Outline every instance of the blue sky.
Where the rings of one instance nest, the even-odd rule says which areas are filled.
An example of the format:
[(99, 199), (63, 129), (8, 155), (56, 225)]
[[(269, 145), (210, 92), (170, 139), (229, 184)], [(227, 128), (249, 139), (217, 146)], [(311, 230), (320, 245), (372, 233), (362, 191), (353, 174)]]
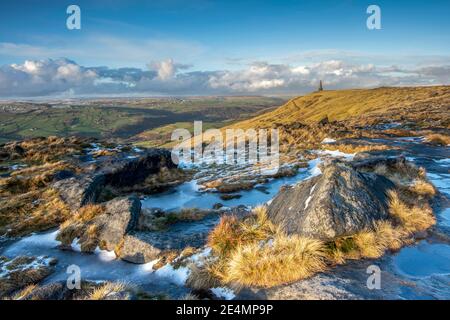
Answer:
[[(112, 90), (118, 93), (167, 94), (236, 93), (288, 93), (293, 90), (308, 91), (317, 79), (331, 73), (330, 86), (338, 88), (353, 86), (361, 82), (351, 78), (363, 70), (361, 86), (429, 84), (448, 83), (450, 77), (446, 73), (450, 60), (450, 2), (446, 0), (422, 1), (361, 1), (357, 0), (285, 1), (207, 1), (158, 0), (154, 1), (121, 0), (59, 1), (16, 0), (0, 3), (0, 83), (0, 96), (18, 95), (81, 94), (107, 93)], [(366, 25), (366, 9), (371, 3), (381, 7), (382, 30), (367, 30)], [(82, 30), (67, 30), (66, 25), (66, 7), (76, 3), (81, 9)], [(32, 62), (41, 61), (42, 76), (37, 80), (52, 81), (48, 93), (33, 87), (33, 79), (36, 75), (28, 71), (36, 69), (37, 64), (25, 66), (25, 60)], [(72, 79), (64, 79), (74, 87), (61, 84), (61, 75), (47, 75), (49, 69), (58, 72), (62, 66), (66, 74), (77, 77), (80, 83), (90, 80), (97, 89), (82, 87)], [(138, 68), (133, 73), (133, 81), (126, 77), (118, 77), (119, 68)], [(7, 87), (6, 80), (31, 87), (27, 90)], [(99, 65), (108, 67), (108, 74), (98, 70)], [(296, 68), (306, 68), (304, 72), (291, 73)], [(80, 71), (77, 75), (67, 71), (67, 65), (70, 70)], [(374, 73), (369, 77), (367, 67)], [(138, 69), (142, 72), (136, 80)]]

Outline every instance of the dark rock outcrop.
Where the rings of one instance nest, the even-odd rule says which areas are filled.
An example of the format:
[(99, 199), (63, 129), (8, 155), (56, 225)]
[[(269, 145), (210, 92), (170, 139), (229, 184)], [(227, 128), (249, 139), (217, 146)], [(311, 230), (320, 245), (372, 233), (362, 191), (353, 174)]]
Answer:
[(73, 212), (86, 204), (96, 202), (102, 190), (107, 184), (116, 187), (122, 187), (129, 186), (143, 182), (149, 175), (157, 173), (163, 168), (174, 168), (177, 166), (172, 162), (170, 150), (161, 149), (151, 149), (137, 158), (130, 159), (126, 158), (112, 159), (102, 163), (102, 169), (98, 172), (94, 174), (86, 174), (58, 181), (52, 185), (59, 193), (62, 199), (69, 207)]
[(164, 149), (150, 149), (141, 157), (134, 159), (124, 159), (116, 160), (114, 159), (107, 163), (102, 164), (107, 169), (102, 173), (105, 178), (105, 184), (120, 187), (125, 187), (141, 183), (151, 174), (154, 174), (159, 172), (161, 168), (165, 167), (169, 169), (178, 167), (173, 162), (171, 158), (171, 151)]
[(322, 166), (322, 174), (300, 183), (292, 187), (284, 188), (271, 203), (268, 209), (269, 218), (275, 223), (282, 225), (288, 234), (296, 234), (326, 240), (330, 240), (338, 237), (350, 235), (367, 228), (373, 228), (376, 221), (388, 218), (387, 202), (387, 191), (395, 185), (385, 177), (373, 173), (356, 170), (351, 164), (334, 160)]

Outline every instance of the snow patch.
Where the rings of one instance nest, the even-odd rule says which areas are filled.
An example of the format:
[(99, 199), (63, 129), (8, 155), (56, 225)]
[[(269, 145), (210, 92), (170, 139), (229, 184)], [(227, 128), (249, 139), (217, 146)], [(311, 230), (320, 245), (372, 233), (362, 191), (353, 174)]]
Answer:
[(450, 158), (444, 158), (446, 159), (434, 160), (436, 163), (443, 164), (450, 164)]
[(222, 298), (226, 300), (231, 300), (235, 298), (235, 294), (234, 293), (231, 289), (223, 287), (215, 287), (217, 288), (213, 288), (210, 290), (214, 293), (213, 294), (220, 298)]
[(310, 195), (305, 202), (305, 205), (304, 210), (306, 210), (309, 205), (310, 200), (311, 202), (312, 196)]
[(356, 154), (357, 153), (350, 154), (346, 153), (336, 150), (319, 150), (317, 153), (321, 155), (328, 155), (332, 157), (339, 158), (343, 157), (344, 158), (347, 160), (353, 160), (353, 159)]
[(309, 178), (320, 175), (322, 173), (319, 167), (317, 166), (323, 161), (319, 158), (316, 159), (308, 161), (309, 169), (308, 173), (309, 171), (310, 176)]
[(320, 143), (325, 144), (329, 144), (334, 143), (337, 141), (334, 139), (330, 138), (326, 138)]
[(103, 250), (98, 247), (97, 247), (94, 252), (94, 253), (98, 255), (99, 259), (106, 262), (115, 260), (116, 259), (116, 255), (114, 251), (111, 251)]
[(189, 268), (185, 267), (181, 267), (177, 269), (174, 269), (172, 265), (168, 264), (166, 264), (166, 265), (159, 269), (155, 271), (155, 275), (159, 277), (164, 278), (173, 283), (180, 286), (183, 286), (188, 278), (190, 272)]

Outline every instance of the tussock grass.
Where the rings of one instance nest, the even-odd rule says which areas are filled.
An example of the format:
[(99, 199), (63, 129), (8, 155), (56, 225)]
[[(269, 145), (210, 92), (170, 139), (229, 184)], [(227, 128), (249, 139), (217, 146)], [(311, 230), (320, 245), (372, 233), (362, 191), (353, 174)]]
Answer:
[(13, 295), (11, 299), (14, 300), (21, 300), (23, 299), (34, 291), (37, 287), (37, 285), (36, 284), (32, 284), (27, 286), (23, 289)]
[(77, 211), (71, 218), (66, 220), (60, 227), (60, 231), (56, 239), (64, 245), (71, 245), (74, 239), (78, 238), (82, 238), (81, 245), (81, 250), (89, 252), (93, 251), (99, 245), (98, 236), (98, 230), (96, 225), (89, 223), (96, 217), (106, 212), (104, 206), (96, 204), (88, 204)]
[(193, 300), (200, 300), (199, 297), (192, 293), (189, 293), (185, 295), (178, 300), (186, 300), (184, 301)]
[(348, 144), (341, 143), (337, 144), (326, 144), (322, 146), (327, 150), (338, 150), (338, 151), (350, 154), (365, 152), (376, 151), (381, 151), (386, 150), (394, 148), (393, 147), (385, 145), (378, 145), (372, 144), (366, 145)]
[(101, 149), (103, 150), (99, 150), (93, 153), (92, 156), (95, 158), (106, 156), (112, 156), (116, 154), (117, 152), (113, 150)]
[(442, 134), (430, 134), (425, 137), (425, 141), (431, 144), (445, 146), (450, 144), (450, 136)]
[[(270, 287), (288, 283), (309, 277), (335, 264), (343, 264), (346, 260), (359, 259), (375, 259), (380, 257), (388, 250), (394, 251), (411, 242), (417, 232), (425, 231), (436, 222), (428, 202), (435, 188), (423, 179), (414, 185), (409, 187), (402, 186), (388, 193), (389, 219), (378, 221), (373, 228), (363, 230), (355, 234), (324, 243), (318, 240), (283, 233), (282, 229), (268, 221), (266, 207), (255, 208), (251, 217), (241, 220), (234, 216), (224, 216), (216, 227), (209, 235), (208, 244), (212, 249), (213, 255), (206, 267), (200, 270), (194, 270), (193, 287), (210, 288), (213, 280), (218, 279), (227, 285), (240, 286)], [(418, 168), (412, 167), (404, 169), (412, 177), (422, 176), (422, 171)]]
[(236, 216), (223, 216), (218, 224), (209, 235), (208, 240), (208, 246), (211, 247), (214, 252), (221, 256), (226, 255), (232, 250), (238, 246), (243, 244), (267, 239), (269, 237), (277, 233), (277, 227), (271, 223), (267, 217), (266, 208), (261, 206), (254, 209), (252, 215), (241, 222)]
[(88, 297), (87, 299), (90, 300), (105, 300), (105, 299), (114, 295), (122, 292), (128, 289), (128, 284), (127, 284), (123, 282), (108, 282), (94, 289)]
[(24, 141), (20, 143), (20, 146), (26, 150), (24, 158), (26, 161), (40, 163), (54, 162), (71, 155), (82, 152), (84, 140), (75, 137), (63, 138), (52, 136), (45, 138), (37, 138)]
[(51, 188), (41, 192), (30, 192), (19, 196), (11, 197), (0, 203), (0, 231), (5, 232), (10, 236), (18, 236), (37, 231), (42, 231), (57, 226), (65, 221), (70, 215), (70, 211), (66, 204), (61, 200), (57, 191)]
[(220, 280), (213, 271), (214, 266), (205, 261), (205, 264), (200, 266), (194, 263), (189, 265), (190, 273), (188, 278), (186, 282), (186, 286), (195, 290), (207, 290), (211, 288), (218, 287), (220, 284)]
[(61, 161), (54, 163), (48, 163), (43, 165), (33, 166), (12, 172), (11, 177), (0, 180), (0, 194), (9, 195), (22, 194), (30, 191), (34, 191), (42, 189), (48, 186), (51, 181), (53, 181), (55, 175), (58, 171), (65, 170), (74, 170), (74, 166), (67, 162)]
[(395, 251), (400, 249), (404, 245), (404, 240), (409, 235), (401, 227), (397, 227), (393, 225), (390, 221), (379, 221), (375, 228), (375, 233), (377, 236), (377, 244), (382, 246), (386, 249), (389, 249)]
[(384, 176), (389, 179), (397, 185), (397, 187), (401, 187), (408, 186), (419, 181), (423, 181), (426, 182), (426, 171), (424, 168), (415, 166), (413, 163), (408, 162), (403, 165), (389, 167), (384, 164), (378, 164), (372, 171), (377, 174)]
[(401, 225), (406, 232), (411, 233), (423, 231), (435, 224), (436, 220), (433, 215), (432, 210), (428, 204), (416, 205), (411, 205), (402, 200), (400, 192), (390, 190), (389, 195), (389, 213), (397, 223)]
[(241, 285), (253, 285), (266, 287), (289, 282), (307, 277), (316, 272), (323, 270), (324, 265), (325, 248), (321, 241), (294, 236), (287, 236), (276, 226), (269, 221), (265, 207), (256, 207), (251, 216), (241, 221), (234, 216), (224, 216), (209, 236), (208, 243), (216, 257), (212, 264), (206, 268), (211, 273), (225, 283), (231, 283)]
[(267, 241), (263, 243), (252, 243), (238, 246), (231, 254), (225, 265), (224, 276), (223, 280), (228, 283), (238, 283), (242, 285), (269, 287), (281, 284), (287, 283), (306, 278), (317, 272), (325, 270), (325, 264), (324, 260), (325, 252), (323, 243), (317, 240), (296, 236), (288, 236), (279, 234), (272, 240)]
[(411, 188), (412, 189), (411, 191), (419, 195), (428, 197), (432, 197), (436, 194), (436, 190), (432, 184), (424, 180), (416, 180)]

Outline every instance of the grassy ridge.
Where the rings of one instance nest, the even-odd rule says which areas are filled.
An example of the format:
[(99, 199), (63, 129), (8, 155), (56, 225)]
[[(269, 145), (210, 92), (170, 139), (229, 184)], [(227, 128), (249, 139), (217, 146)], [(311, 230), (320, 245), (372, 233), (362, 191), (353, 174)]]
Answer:
[(275, 123), (281, 123), (287, 125), (299, 122), (306, 124), (315, 123), (326, 117), (331, 121), (347, 121), (364, 123), (373, 121), (374, 119), (395, 121), (403, 119), (416, 122), (430, 122), (438, 119), (444, 126), (449, 126), (450, 102), (450, 86), (441, 86), (437, 87), (416, 87), (394, 88), (361, 89), (317, 92), (304, 96), (292, 99), (278, 109), (249, 120), (237, 123), (232, 127), (247, 128), (270, 127)]

